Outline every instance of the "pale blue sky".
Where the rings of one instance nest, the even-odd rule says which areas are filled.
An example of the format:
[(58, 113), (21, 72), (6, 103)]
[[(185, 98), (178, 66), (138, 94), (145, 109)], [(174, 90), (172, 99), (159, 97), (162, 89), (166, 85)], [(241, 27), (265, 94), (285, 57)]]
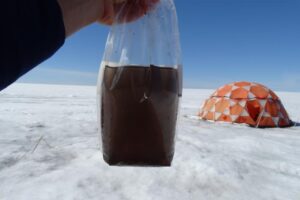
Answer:
[[(184, 75), (184, 86), (195, 88), (215, 88), (229, 82), (243, 80), (260, 82), (275, 90), (300, 91), (300, 0), (175, 0), (179, 19), (183, 57)], [(51, 58), (20, 79), (21, 82), (34, 82), (43, 83), (95, 85), (99, 66), (102, 56), (109, 28), (98, 24), (95, 24), (77, 33), (66, 41), (65, 45)]]

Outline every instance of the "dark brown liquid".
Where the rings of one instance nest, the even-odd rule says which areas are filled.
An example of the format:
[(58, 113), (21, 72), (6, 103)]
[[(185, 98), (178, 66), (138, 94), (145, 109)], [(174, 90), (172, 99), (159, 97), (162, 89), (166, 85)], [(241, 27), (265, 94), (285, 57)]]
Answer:
[(170, 166), (174, 152), (174, 140), (178, 109), (179, 99), (181, 92), (179, 81), (179, 75), (177, 69), (153, 66), (149, 67), (126, 66), (122, 67), (112, 67), (106, 66), (104, 71), (102, 87), (102, 114), (101, 121), (102, 129), (103, 151), (104, 160), (111, 165), (139, 165), (162, 166)]

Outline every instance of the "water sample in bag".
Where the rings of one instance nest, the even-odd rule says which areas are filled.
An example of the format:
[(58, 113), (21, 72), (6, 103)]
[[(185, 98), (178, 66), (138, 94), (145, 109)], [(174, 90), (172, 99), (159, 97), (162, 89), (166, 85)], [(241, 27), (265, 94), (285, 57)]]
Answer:
[[(179, 35), (176, 12), (173, 0), (153, 0), (157, 2), (143, 0), (144, 4), (149, 2), (148, 9), (137, 19), (131, 16), (133, 12), (128, 12), (128, 5), (119, 7), (115, 22), (112, 26), (108, 38), (102, 63), (100, 67), (98, 85), (98, 108), (99, 129), (101, 134), (103, 155), (104, 160), (110, 165), (162, 166), (170, 166), (174, 155), (176, 128), (180, 99), (182, 95), (182, 71)], [(140, 3), (142, 0), (132, 0), (131, 2)]]

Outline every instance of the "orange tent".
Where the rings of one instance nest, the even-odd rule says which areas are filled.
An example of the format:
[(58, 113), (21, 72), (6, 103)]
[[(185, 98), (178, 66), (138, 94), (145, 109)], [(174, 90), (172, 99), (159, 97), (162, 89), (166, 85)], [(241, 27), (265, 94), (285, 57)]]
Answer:
[(233, 82), (235, 83), (228, 84), (220, 88), (211, 95), (209, 99), (207, 99), (198, 115), (204, 120), (221, 121), (235, 123), (244, 123), (256, 127), (287, 127), (293, 125), (285, 109), (277, 95), (273, 91), (262, 85), (257, 83), (243, 82)]

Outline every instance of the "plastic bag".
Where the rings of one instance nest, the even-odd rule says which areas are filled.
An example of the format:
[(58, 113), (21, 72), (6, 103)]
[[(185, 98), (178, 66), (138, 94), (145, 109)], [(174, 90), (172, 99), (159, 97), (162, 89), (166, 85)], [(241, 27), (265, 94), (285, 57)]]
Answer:
[[(181, 56), (177, 18), (175, 6), (173, 0), (153, 0), (157, 1), (137, 19), (131, 16), (127, 6), (119, 7), (115, 22), (111, 28), (107, 41), (105, 51), (99, 72), (98, 87), (98, 109), (99, 129), (102, 137), (102, 148), (104, 160), (110, 165), (166, 166), (170, 166), (174, 155), (175, 135), (180, 100), (182, 92), (182, 73)], [(138, 4), (140, 0), (129, 0)], [(124, 21), (131, 21), (123, 24)]]

